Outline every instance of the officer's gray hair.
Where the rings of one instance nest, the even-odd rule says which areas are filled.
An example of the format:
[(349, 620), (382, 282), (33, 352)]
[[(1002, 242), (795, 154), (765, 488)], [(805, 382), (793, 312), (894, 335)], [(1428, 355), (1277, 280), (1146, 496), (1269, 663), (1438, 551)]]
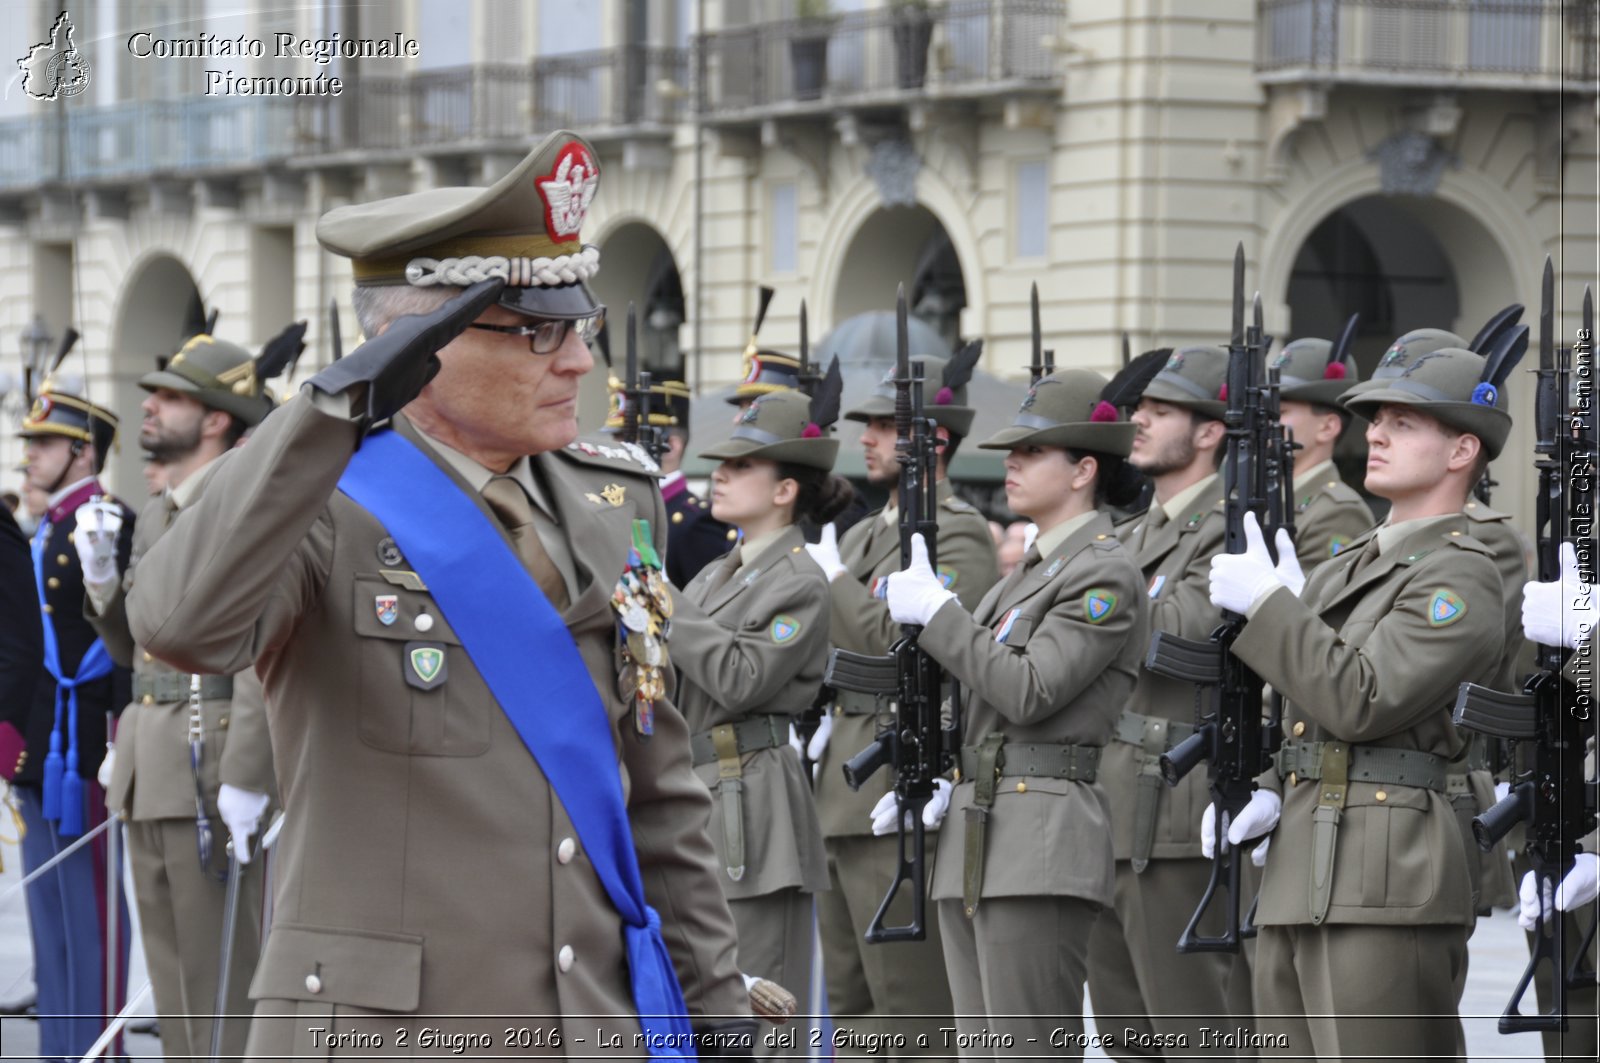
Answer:
[(430, 313), (460, 293), (461, 289), (451, 286), (419, 288), (408, 285), (357, 286), (352, 292), (352, 302), (363, 336), (370, 338), (375, 336), (396, 319), (405, 315)]

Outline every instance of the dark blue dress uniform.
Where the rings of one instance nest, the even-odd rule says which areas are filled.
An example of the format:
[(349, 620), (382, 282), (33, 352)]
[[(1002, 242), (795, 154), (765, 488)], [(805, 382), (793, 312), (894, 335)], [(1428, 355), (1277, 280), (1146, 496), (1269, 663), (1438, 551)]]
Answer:
[(728, 552), (737, 540), (737, 530), (711, 516), (709, 500), (700, 498), (688, 489), (686, 481), (679, 477), (662, 483), (662, 492), (668, 513), (668, 546), (665, 567), (669, 580), (680, 590), (710, 563)]
[[(93, 477), (54, 498), (30, 544), (33, 562), (26, 587), (44, 633), (43, 666), (26, 703), (0, 705), (0, 717), (21, 737), (20, 749), (2, 771), (11, 779), (26, 830), (22, 845), (24, 872), (33, 873), (106, 818), (104, 795), (95, 778), (106, 749), (108, 718), (129, 702), (131, 673), (112, 664), (83, 613), (85, 589), (75, 541), (77, 509), (106, 491)], [(104, 834), (72, 854), (27, 889), (27, 899), (38, 993), (41, 1056), (74, 1058), (83, 1055), (104, 1029), (105, 1017), (119, 1012), (125, 993), (129, 932), (125, 905), (117, 903), (117, 987), (107, 999), (106, 943), (108, 851)], [(116, 418), (107, 411), (78, 397), (51, 392), (47, 384), (23, 425), (23, 437), (64, 436), (85, 445), (93, 442), (102, 461), (114, 438)], [(117, 542), (118, 569), (127, 568), (135, 522), (133, 512), (117, 501), (123, 520)]]

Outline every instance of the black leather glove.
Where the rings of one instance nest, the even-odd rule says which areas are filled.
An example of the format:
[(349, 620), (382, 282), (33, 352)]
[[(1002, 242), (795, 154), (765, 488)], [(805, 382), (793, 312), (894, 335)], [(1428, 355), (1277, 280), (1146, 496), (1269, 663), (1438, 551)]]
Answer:
[(713, 1058), (755, 1063), (758, 1022), (752, 1018), (724, 1020), (693, 1025), (692, 1031), (697, 1055), (702, 1060)]
[(365, 385), (365, 410), (359, 420), (363, 435), (390, 420), (393, 415), (415, 398), (440, 369), (436, 352), (465, 330), (471, 322), (497, 299), (505, 283), (497, 277), (474, 284), (430, 314), (401, 316), (379, 335), (369, 339), (349, 355), (333, 363), (307, 381), (309, 385), (328, 394), (339, 394), (358, 385)]

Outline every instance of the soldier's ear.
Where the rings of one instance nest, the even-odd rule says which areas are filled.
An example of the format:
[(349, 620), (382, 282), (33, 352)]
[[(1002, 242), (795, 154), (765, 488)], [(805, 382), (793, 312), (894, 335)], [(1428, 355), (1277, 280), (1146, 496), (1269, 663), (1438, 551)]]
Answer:
[(1455, 435), (1447, 456), (1447, 470), (1452, 473), (1465, 470), (1470, 472), (1476, 465), (1483, 448), (1481, 439), (1472, 433), (1462, 432)]

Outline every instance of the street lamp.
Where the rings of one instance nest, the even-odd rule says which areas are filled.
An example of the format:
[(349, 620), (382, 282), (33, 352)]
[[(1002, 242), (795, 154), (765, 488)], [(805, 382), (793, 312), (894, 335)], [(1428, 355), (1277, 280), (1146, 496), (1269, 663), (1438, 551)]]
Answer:
[(35, 392), (35, 386), (55, 341), (41, 315), (36, 313), (31, 323), (19, 336), (24, 374), (23, 379), (25, 401), (31, 402)]

